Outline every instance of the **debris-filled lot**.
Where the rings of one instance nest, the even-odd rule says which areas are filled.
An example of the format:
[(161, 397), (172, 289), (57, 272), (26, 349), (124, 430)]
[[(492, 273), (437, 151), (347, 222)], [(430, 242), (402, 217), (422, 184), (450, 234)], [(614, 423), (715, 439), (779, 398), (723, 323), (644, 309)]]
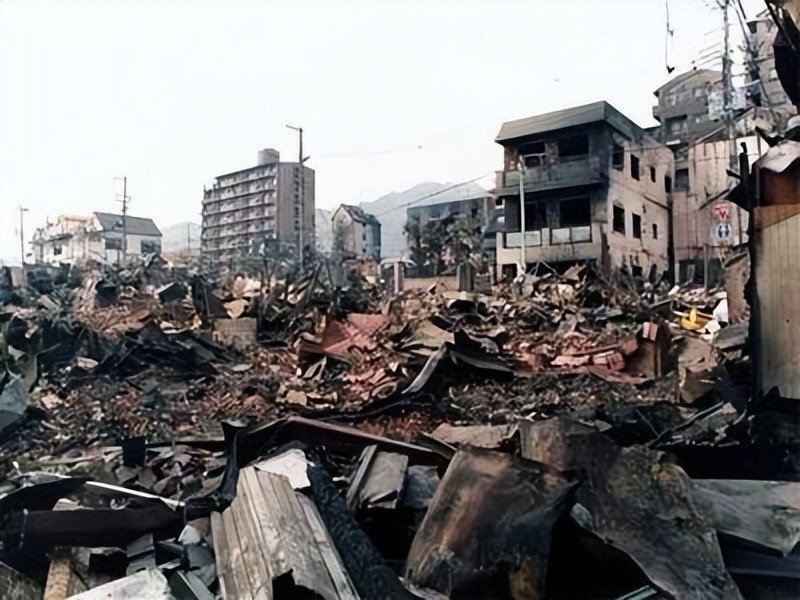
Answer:
[(754, 399), (747, 313), (731, 290), (656, 286), (575, 266), (559, 274), (542, 263), (523, 278), (495, 286), (490, 295), (426, 289), (389, 296), (379, 286), (354, 278), (343, 287), (333, 287), (323, 267), (301, 278), (267, 282), (241, 279), (221, 289), (198, 277), (180, 277), (155, 262), (79, 273), (44, 293), (29, 288), (3, 292), (0, 322), (3, 367), (0, 384), (0, 589), (10, 598), (435, 598), (583, 599), (588, 598), (800, 598), (800, 438), (796, 405), (773, 395)]

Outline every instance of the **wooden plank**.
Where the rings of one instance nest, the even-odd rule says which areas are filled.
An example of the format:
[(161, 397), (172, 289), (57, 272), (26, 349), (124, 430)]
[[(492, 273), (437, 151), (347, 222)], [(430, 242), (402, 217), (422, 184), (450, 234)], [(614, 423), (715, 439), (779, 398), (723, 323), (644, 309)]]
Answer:
[(312, 531), (316, 544), (340, 599), (345, 600), (358, 600), (359, 596), (349, 575), (345, 569), (341, 558), (327, 529), (323, 523), (318, 511), (312, 500), (305, 496), (298, 494), (297, 497), (302, 507)]
[[(53, 550), (50, 557), (51, 561), (48, 572), (46, 586), (43, 596), (43, 600), (62, 600), (81, 591), (85, 591), (85, 587), (80, 585), (77, 577), (73, 577), (72, 560), (72, 548), (58, 547)], [(76, 503), (68, 500), (60, 499), (52, 509), (56, 511), (73, 510), (80, 508)]]
[(242, 479), (244, 471), (240, 471), (237, 495), (229, 508), (225, 513), (229, 513), (235, 528), (236, 539), (241, 551), (241, 562), (247, 581), (239, 589), (247, 589), (255, 600), (272, 600), (272, 577), (265, 564), (262, 555), (263, 549), (260, 545), (261, 541), (255, 528), (256, 526), (250, 514), (247, 505), (247, 497), (242, 492)]
[(223, 518), (221, 514), (214, 511), (211, 515), (211, 527), (216, 566), (219, 580), (220, 594), (223, 600), (230, 599), (232, 600), (240, 597), (232, 567), (231, 556), (228, 545), (228, 541), (223, 522)]
[[(227, 597), (271, 600), (274, 596), (273, 583), (277, 578), (289, 574), (295, 585), (312, 591), (326, 600), (357, 600), (358, 596), (328, 533), (311, 501), (295, 491), (287, 477), (251, 467), (240, 470), (236, 496), (229, 508), (220, 515), (212, 515), (212, 526), (217, 550), (217, 536), (224, 536), (220, 541), (217, 562), (221, 573), (231, 572), (231, 576), (221, 579)], [(230, 567), (224, 566), (226, 561), (230, 561)]]
[(800, 399), (800, 353), (796, 352), (800, 344), (800, 283), (800, 213), (768, 227), (756, 233), (756, 279), (760, 313), (758, 317), (761, 325), (760, 356), (760, 374), (762, 390), (765, 394), (773, 387), (777, 386), (784, 397)]
[(232, 507), (222, 513), (222, 518), (230, 555), (230, 568), (235, 579), (239, 597), (245, 600), (253, 600), (255, 586), (251, 578), (246, 565), (244, 555), (244, 550), (240, 542), (239, 535), (235, 523)]
[(264, 493), (263, 503), (273, 509), (273, 519), (271, 531), (276, 531), (275, 539), (278, 546), (268, 558), (271, 566), (278, 564), (280, 569), (274, 568), (273, 577), (291, 571), (295, 583), (317, 593), (324, 598), (334, 600), (339, 596), (321, 555), (305, 513), (287, 479), (278, 475), (249, 469), (247, 475), (248, 484), (259, 486)]

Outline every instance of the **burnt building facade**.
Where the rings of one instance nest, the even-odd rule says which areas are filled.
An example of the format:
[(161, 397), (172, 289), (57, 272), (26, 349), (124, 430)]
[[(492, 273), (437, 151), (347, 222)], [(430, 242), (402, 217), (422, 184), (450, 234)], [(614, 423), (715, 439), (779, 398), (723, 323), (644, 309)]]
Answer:
[(504, 147), (504, 169), (497, 173), (496, 194), (504, 208), (503, 231), (497, 233), (497, 265), (499, 273), (510, 274), (522, 261), (522, 238), (520, 178), (523, 184), (525, 203), (525, 265), (541, 261), (552, 263), (591, 261), (605, 268), (625, 268), (634, 273), (647, 274), (654, 266), (660, 273), (669, 267), (669, 198), (673, 184), (673, 157), (672, 152), (608, 103), (600, 102), (504, 123), (495, 141)]

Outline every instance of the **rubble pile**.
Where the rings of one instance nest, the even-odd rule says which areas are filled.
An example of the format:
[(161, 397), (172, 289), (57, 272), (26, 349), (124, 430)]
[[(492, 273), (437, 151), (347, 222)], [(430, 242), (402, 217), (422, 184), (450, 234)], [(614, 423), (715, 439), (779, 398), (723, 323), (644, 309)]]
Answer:
[(0, 387), (0, 582), (11, 597), (30, 598), (495, 598), (796, 598), (800, 593), (800, 438), (780, 398), (750, 398), (747, 321), (731, 319), (723, 290), (667, 289), (620, 276), (611, 280), (583, 265), (558, 273), (544, 267), (495, 289), (491, 295), (426, 289), (388, 297), (379, 287), (354, 278), (337, 287), (321, 267), (303, 278), (239, 278), (223, 291), (200, 278), (175, 277), (161, 264), (90, 273), (48, 292), (6, 293), (0, 315), (4, 367)]

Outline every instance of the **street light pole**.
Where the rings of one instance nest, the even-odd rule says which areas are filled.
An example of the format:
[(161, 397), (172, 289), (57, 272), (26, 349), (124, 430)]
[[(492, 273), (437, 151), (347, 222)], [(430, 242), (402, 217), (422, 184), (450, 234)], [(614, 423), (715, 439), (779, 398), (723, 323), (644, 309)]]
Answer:
[(523, 159), (521, 157), (518, 159), (519, 181), (520, 207), (521, 231), (521, 242), (520, 247), (521, 249), (520, 264), (521, 273), (517, 273), (524, 276), (527, 270), (526, 265), (526, 237), (525, 226), (526, 216), (525, 201), (524, 182), (525, 168)]
[(304, 203), (305, 191), (304, 162), (308, 159), (303, 157), (303, 128), (290, 125), (286, 125), (287, 128), (297, 131), (299, 135), (299, 150), (298, 161), (300, 172), (299, 215), (300, 224), (299, 227), (299, 254), (301, 269), (304, 264), (304, 243), (305, 215), (305, 207)]
[(20, 236), (20, 242), (21, 264), (24, 268), (25, 265), (24, 237), (24, 221), (23, 216), (25, 212), (28, 212), (28, 209), (20, 205), (19, 208), (19, 218), (20, 222), (19, 226)]

